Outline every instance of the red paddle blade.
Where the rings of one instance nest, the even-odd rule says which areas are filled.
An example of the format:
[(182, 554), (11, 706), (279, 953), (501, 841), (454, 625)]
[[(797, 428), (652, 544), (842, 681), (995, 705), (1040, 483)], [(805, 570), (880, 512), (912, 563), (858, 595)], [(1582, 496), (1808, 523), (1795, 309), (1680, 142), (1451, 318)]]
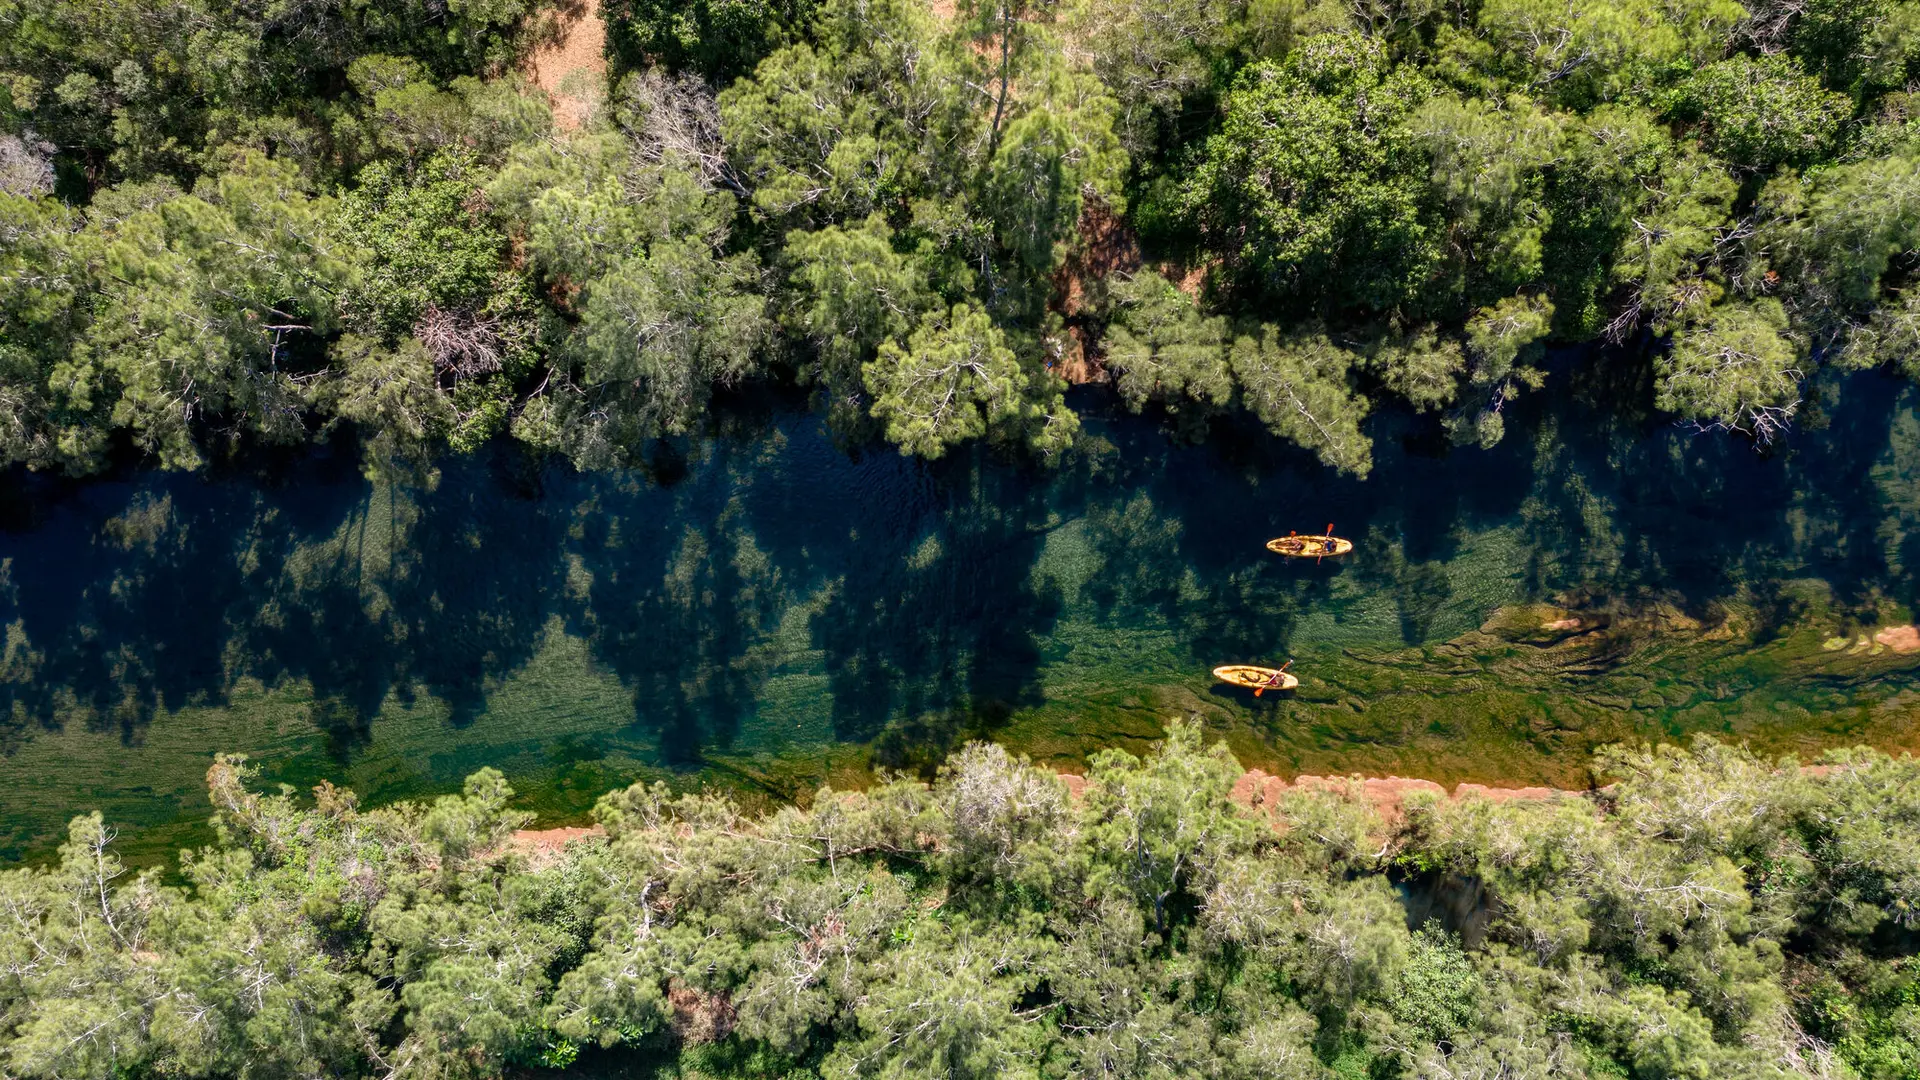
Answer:
[(1256, 688), (1253, 695), (1257, 698), (1263, 694), (1265, 686)]

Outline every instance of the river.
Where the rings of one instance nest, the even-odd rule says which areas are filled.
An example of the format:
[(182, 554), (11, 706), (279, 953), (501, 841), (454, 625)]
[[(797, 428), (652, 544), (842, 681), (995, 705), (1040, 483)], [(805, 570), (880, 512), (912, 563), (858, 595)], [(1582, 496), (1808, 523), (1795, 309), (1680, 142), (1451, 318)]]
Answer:
[[(1038, 465), (976, 447), (932, 464), (837, 447), (814, 415), (782, 405), (736, 401), (715, 433), (659, 449), (649, 470), (584, 475), (508, 448), (443, 463), (432, 487), (367, 481), (349, 447), (284, 453), (195, 475), (136, 470), (80, 482), (15, 473), (0, 477), (0, 856), (44, 858), (74, 813), (101, 809), (144, 862), (205, 836), (204, 772), (217, 750), (248, 753), (266, 779), (305, 787), (327, 777), (377, 802), (446, 792), (483, 764), (501, 768), (544, 821), (578, 820), (605, 790), (639, 779), (722, 784), (767, 800), (801, 797), (823, 782), (856, 783), (875, 766), (928, 770), (954, 741), (984, 734), (1067, 769), (1104, 746), (1145, 747), (1169, 716), (1200, 716), (1248, 763), (1281, 772), (1354, 772), (1502, 783), (1584, 784), (1588, 750), (1607, 741), (1713, 734), (1801, 755), (1856, 741), (1897, 749), (1920, 743), (1920, 656), (1873, 643), (1875, 629), (1912, 621), (1920, 559), (1920, 404), (1906, 383), (1874, 374), (1817, 385), (1793, 435), (1763, 454), (1738, 439), (1675, 428), (1645, 403), (1643, 360), (1584, 350), (1557, 356), (1548, 387), (1511, 405), (1505, 442), (1491, 450), (1446, 448), (1427, 419), (1375, 416), (1376, 468), (1367, 480), (1344, 479), (1243, 421), (1223, 422), (1203, 445), (1180, 444), (1152, 420), (1116, 413), (1098, 388), (1076, 389), (1086, 437), (1064, 461)], [(1211, 665), (1293, 659), (1301, 689), (1258, 699), (1211, 684)], [(1269, 556), (1265, 539), (1330, 523), (1358, 544), (1354, 556), (1316, 563)]]

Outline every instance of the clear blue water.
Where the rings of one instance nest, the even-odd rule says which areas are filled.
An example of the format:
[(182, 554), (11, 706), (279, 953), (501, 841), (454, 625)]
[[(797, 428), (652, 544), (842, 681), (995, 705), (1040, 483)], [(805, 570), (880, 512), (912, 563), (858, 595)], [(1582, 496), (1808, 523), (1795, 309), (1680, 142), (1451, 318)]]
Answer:
[[(986, 733), (1065, 766), (1093, 748), (1149, 740), (1168, 715), (1201, 715), (1249, 761), (1275, 769), (1389, 771), (1454, 779), (1574, 782), (1593, 743), (1708, 730), (1800, 751), (1847, 740), (1909, 746), (1918, 657), (1871, 645), (1873, 629), (1911, 619), (1920, 559), (1920, 417), (1907, 384), (1873, 375), (1821, 387), (1794, 436), (1764, 454), (1733, 438), (1694, 434), (1617, 400), (1645, 375), (1627, 358), (1582, 353), (1558, 359), (1549, 388), (1515, 405), (1505, 442), (1491, 451), (1447, 448), (1420, 417), (1376, 416), (1376, 472), (1364, 481), (1340, 477), (1245, 422), (1223, 422), (1203, 446), (1178, 444), (1152, 419), (1113, 414), (1099, 389), (1076, 390), (1087, 438), (1066, 460), (1043, 466), (975, 448), (934, 464), (840, 448), (805, 411), (738, 402), (713, 434), (659, 449), (646, 472), (582, 475), (509, 449), (445, 462), (432, 488), (368, 482), (349, 448), (267, 457), (197, 476), (140, 471), (80, 483), (14, 473), (0, 478), (0, 855), (44, 855), (74, 812), (100, 808), (153, 853), (196, 837), (207, 812), (201, 779), (216, 750), (248, 752), (270, 777), (303, 786), (326, 776), (378, 801), (447, 791), (480, 765), (500, 766), (546, 819), (578, 817), (605, 789), (643, 777), (725, 784), (786, 799), (879, 765), (926, 768), (956, 739)], [(1287, 659), (1305, 679), (1297, 696), (1258, 701), (1211, 686), (1212, 664)], [(1352, 558), (1315, 564), (1268, 556), (1266, 538), (1331, 523), (1360, 546)], [(1538, 629), (1564, 614), (1528, 603), (1576, 610), (1582, 635)]]

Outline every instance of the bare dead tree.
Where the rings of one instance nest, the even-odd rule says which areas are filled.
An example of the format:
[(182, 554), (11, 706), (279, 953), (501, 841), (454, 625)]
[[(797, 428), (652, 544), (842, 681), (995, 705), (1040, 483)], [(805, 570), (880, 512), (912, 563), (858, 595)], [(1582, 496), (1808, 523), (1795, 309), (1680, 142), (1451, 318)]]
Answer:
[(437, 371), (451, 374), (458, 378), (475, 378), (501, 369), (505, 348), (499, 318), (461, 309), (444, 309), (430, 303), (414, 327), (414, 334), (431, 358)]
[(696, 165), (703, 180), (710, 186), (727, 188), (743, 195), (747, 193), (726, 158), (715, 94), (703, 81), (689, 74), (670, 75), (651, 67), (628, 78), (621, 86), (626, 130), (638, 159), (648, 165), (658, 165), (671, 156)]
[(30, 129), (19, 135), (0, 133), (0, 192), (23, 197), (35, 197), (52, 191), (55, 179), (52, 158), (57, 147), (40, 139)]
[(1638, 328), (1643, 312), (1643, 298), (1636, 290), (1617, 314), (1609, 321), (1603, 331), (1604, 338), (1611, 344), (1620, 344)]
[(1747, 17), (1735, 28), (1735, 41), (1747, 43), (1763, 54), (1771, 55), (1783, 51), (1788, 45), (1793, 21), (1806, 10), (1808, 0), (1749, 0)]

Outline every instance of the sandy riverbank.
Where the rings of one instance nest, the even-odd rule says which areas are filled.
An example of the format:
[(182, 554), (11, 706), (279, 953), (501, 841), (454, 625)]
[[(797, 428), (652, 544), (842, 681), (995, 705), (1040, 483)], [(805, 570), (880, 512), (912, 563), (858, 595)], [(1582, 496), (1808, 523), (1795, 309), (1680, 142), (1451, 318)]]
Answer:
[[(1461, 782), (1451, 791), (1431, 780), (1392, 776), (1358, 778), (1362, 793), (1390, 825), (1399, 821), (1408, 795), (1426, 791), (1447, 799), (1478, 797), (1497, 801), (1520, 800), (1542, 800), (1573, 792), (1547, 787), (1504, 788)], [(1235, 784), (1229, 797), (1239, 804), (1256, 809), (1276, 805), (1288, 791), (1341, 789), (1355, 778), (1303, 775), (1287, 780), (1255, 768), (1244, 773)], [(569, 844), (606, 835), (598, 826), (517, 830), (509, 843), (526, 856), (536, 869), (557, 862)], [(1079, 774), (1063, 773), (1058, 776), (1075, 799), (1085, 792), (1089, 781)]]

